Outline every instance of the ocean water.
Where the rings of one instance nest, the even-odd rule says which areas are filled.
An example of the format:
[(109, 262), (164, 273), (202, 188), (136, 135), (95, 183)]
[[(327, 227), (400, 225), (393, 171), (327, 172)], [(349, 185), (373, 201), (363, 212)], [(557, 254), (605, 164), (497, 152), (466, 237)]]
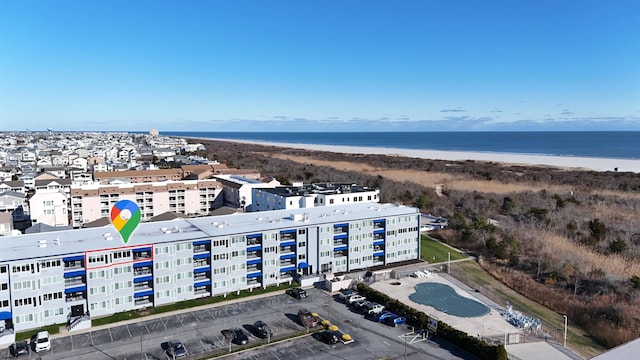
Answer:
[(206, 138), (211, 138), (281, 143), (350, 146), (427, 150), (459, 151), (561, 156), (590, 157), (627, 159), (640, 159), (640, 132), (391, 132), (387, 133), (375, 132), (162, 132), (161, 135)]

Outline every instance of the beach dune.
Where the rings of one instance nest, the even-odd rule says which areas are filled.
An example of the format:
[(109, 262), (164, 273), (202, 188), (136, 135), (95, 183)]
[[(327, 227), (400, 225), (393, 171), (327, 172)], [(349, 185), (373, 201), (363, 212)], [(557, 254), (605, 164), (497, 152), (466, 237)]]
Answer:
[(472, 160), (512, 164), (546, 166), (568, 169), (579, 170), (606, 171), (631, 172), (640, 173), (640, 160), (607, 158), (558, 156), (500, 153), (452, 151), (430, 150), (420, 150), (393, 148), (364, 147), (310, 144), (284, 143), (222, 139), (216, 138), (211, 140), (244, 143), (310, 150), (315, 151), (323, 151), (339, 153), (360, 154), (377, 154), (439, 160), (462, 161)]

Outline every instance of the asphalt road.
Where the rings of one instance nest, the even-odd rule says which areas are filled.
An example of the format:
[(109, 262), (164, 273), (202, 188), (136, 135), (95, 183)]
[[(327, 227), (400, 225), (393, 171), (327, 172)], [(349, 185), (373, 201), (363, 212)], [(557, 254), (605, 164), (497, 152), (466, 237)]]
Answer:
[[(111, 327), (53, 338), (51, 351), (36, 354), (32, 352), (27, 358), (47, 360), (51, 359), (114, 360), (163, 360), (168, 358), (161, 347), (161, 343), (171, 340), (181, 340), (190, 353), (186, 360), (203, 359), (213, 355), (221, 356), (228, 353), (229, 342), (220, 332), (225, 329), (240, 328), (249, 336), (249, 345), (264, 344), (265, 346), (223, 356), (226, 359), (258, 359), (262, 360), (311, 359), (472, 359), (472, 356), (436, 339), (423, 339), (414, 335), (404, 335), (412, 330), (404, 326), (395, 328), (368, 320), (348, 306), (318, 289), (308, 289), (309, 298), (298, 300), (284, 294), (226, 304), (217, 304), (207, 308), (183, 312), (158, 318), (141, 319), (137, 322), (126, 324), (115, 324)], [(305, 328), (298, 322), (297, 313), (302, 307), (317, 313), (324, 318), (328, 318), (344, 332), (350, 334), (355, 341), (349, 344), (328, 345), (321, 341), (316, 334), (310, 334), (294, 339), (278, 341), (296, 334), (305, 333)], [(272, 344), (251, 334), (252, 324), (258, 320), (266, 322), (273, 332)], [(0, 353), (0, 359), (11, 359), (8, 350)], [(236, 351), (241, 347), (232, 343), (231, 348)]]

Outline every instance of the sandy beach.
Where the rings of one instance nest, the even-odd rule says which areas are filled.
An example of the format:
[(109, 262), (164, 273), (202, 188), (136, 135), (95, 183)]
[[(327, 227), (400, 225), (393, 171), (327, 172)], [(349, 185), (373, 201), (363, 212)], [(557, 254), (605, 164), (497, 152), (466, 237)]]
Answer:
[(472, 152), (455, 151), (421, 150), (390, 148), (362, 147), (307, 144), (282, 143), (223, 139), (214, 138), (209, 140), (256, 144), (289, 148), (305, 149), (315, 151), (323, 151), (339, 153), (362, 154), (380, 154), (439, 160), (462, 161), (468, 160), (527, 165), (537, 165), (579, 170), (607, 171), (630, 172), (640, 172), (640, 160), (604, 158), (555, 156), (520, 154)]

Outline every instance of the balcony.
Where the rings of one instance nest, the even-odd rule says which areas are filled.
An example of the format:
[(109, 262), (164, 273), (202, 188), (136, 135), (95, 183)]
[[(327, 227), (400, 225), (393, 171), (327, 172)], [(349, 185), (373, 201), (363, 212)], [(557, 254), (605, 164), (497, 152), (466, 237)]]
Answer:
[(280, 267), (287, 267), (296, 266), (296, 262), (295, 259), (289, 259), (285, 260), (281, 260), (280, 263)]
[(296, 247), (294, 246), (285, 246), (280, 248), (280, 253), (282, 254), (291, 253), (295, 253), (296, 251)]
[(194, 294), (196, 297), (207, 296), (210, 294), (210, 286), (202, 286), (194, 288)]
[(87, 296), (87, 290), (86, 286), (82, 285), (84, 286), (80, 286), (73, 288), (65, 289), (65, 301), (67, 302), (82, 301), (86, 300)]
[(63, 260), (64, 264), (64, 271), (68, 271), (72, 270), (83, 269), (84, 267), (84, 256), (82, 256), (82, 260)]
[(211, 242), (208, 240), (199, 240), (201, 241), (197, 241), (193, 242), (193, 250), (194, 254), (197, 253), (210, 252), (211, 247)]
[(135, 306), (152, 306), (153, 304), (153, 297), (151, 296), (144, 296), (146, 297), (141, 297), (137, 298), (134, 300)]
[(199, 259), (194, 261), (193, 266), (194, 264), (194, 268), (203, 267), (208, 267), (210, 264), (210, 258), (206, 258), (202, 259)]
[(254, 259), (261, 258), (262, 254), (262, 252), (260, 251), (248, 251), (246, 255), (247, 257), (247, 259)]
[(248, 265), (246, 270), (248, 274), (249, 273), (254, 272), (258, 272), (262, 270), (262, 266), (261, 263), (257, 263), (259, 264), (254, 264)]
[(339, 225), (334, 225), (334, 229), (333, 230), (334, 234), (343, 234), (348, 233), (348, 224), (343, 224)]
[(344, 257), (348, 256), (348, 250), (342, 250), (338, 251), (334, 251), (333, 256), (335, 258), (340, 257)]
[(86, 282), (85, 277), (83, 276), (76, 276), (78, 277), (66, 278), (65, 279), (65, 287), (72, 287), (78, 285), (85, 284)]
[(142, 267), (140, 268), (135, 268), (134, 271), (134, 276), (140, 276), (151, 275), (152, 273), (152, 268), (148, 267)]
[(194, 275), (194, 282), (199, 282), (209, 280), (211, 279), (210, 273), (208, 272), (202, 272)]
[(281, 242), (292, 241), (296, 241), (296, 231), (294, 230), (286, 232), (281, 232), (280, 234), (280, 238)]
[(151, 289), (153, 288), (153, 284), (152, 280), (149, 280), (140, 282), (136, 282), (137, 279), (134, 279), (134, 283), (135, 283), (134, 287), (134, 291), (140, 291), (144, 290)]
[(136, 261), (150, 259), (152, 258), (152, 252), (150, 246), (149, 248), (135, 249), (132, 250), (133, 256), (133, 260)]
[(335, 247), (347, 246), (348, 244), (348, 239), (344, 238), (346, 239), (335, 239), (333, 245)]

